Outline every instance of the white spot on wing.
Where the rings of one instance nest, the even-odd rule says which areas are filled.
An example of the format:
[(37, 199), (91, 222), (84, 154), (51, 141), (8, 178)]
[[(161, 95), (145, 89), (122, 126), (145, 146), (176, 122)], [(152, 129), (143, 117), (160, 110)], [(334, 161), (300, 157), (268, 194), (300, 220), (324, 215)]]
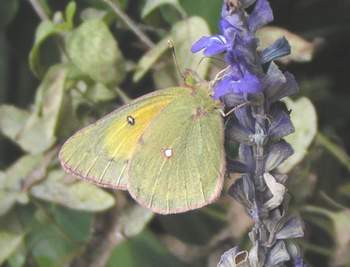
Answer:
[(167, 158), (171, 158), (173, 155), (173, 150), (171, 148), (167, 148), (163, 150), (163, 155)]

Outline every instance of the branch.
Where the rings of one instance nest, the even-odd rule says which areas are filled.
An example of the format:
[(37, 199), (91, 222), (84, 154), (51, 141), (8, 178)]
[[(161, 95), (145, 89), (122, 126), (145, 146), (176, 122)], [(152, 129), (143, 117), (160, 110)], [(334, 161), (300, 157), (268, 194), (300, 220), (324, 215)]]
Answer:
[(35, 11), (40, 19), (44, 21), (50, 20), (49, 16), (47, 15), (45, 11), (41, 5), (38, 0), (28, 0), (29, 2), (32, 6)]
[(137, 37), (149, 48), (153, 48), (155, 45), (138, 27), (135, 22), (130, 19), (120, 8), (117, 3), (113, 3), (112, 1), (108, 0), (101, 0), (104, 2), (108, 5), (110, 6), (110, 7), (116, 14), (126, 25), (130, 30), (134, 32)]
[(71, 264), (71, 266), (84, 267), (104, 267), (106, 266), (115, 247), (122, 242), (125, 238), (121, 232), (119, 220), (120, 211), (124, 208), (127, 202), (123, 194), (121, 193), (116, 193), (115, 196), (116, 202), (116, 206), (107, 213), (103, 213), (95, 219), (94, 228), (93, 238), (89, 242), (81, 255), (74, 260)]

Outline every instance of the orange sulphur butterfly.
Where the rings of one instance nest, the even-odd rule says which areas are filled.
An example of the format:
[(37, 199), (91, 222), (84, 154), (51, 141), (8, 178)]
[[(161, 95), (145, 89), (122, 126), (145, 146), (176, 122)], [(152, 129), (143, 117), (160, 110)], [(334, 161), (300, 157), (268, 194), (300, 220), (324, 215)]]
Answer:
[(167, 214), (183, 212), (202, 207), (216, 200), (222, 191), (225, 170), (224, 139), (224, 127), (218, 104), (211, 98), (208, 84), (197, 84), (159, 90), (136, 99), (132, 102), (112, 112), (96, 122), (79, 131), (67, 140), (59, 152), (59, 156), (62, 166), (67, 172), (101, 186), (115, 189), (128, 190), (132, 197), (140, 204), (158, 213)]

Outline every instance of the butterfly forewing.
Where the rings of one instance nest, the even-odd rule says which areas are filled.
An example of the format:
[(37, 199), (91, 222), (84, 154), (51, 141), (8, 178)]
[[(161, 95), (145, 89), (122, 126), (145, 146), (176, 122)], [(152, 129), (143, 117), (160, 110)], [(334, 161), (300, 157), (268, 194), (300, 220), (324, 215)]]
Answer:
[(166, 106), (176, 98), (176, 91), (173, 87), (159, 92), (147, 95), (136, 100), (129, 105), (124, 106), (111, 113), (95, 123), (79, 131), (69, 139), (63, 146), (59, 155), (61, 163), (65, 170), (81, 178), (85, 179), (102, 186), (118, 189), (126, 189), (127, 183), (127, 167), (140, 137), (155, 117), (157, 117)]

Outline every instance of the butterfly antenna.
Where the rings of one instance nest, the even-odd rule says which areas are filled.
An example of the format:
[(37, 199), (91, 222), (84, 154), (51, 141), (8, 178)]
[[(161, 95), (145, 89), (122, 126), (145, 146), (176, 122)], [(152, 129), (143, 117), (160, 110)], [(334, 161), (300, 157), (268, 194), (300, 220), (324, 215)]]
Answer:
[(212, 63), (215, 66), (219, 68), (223, 67), (221, 66), (214, 61), (220, 62), (224, 62), (222, 63), (226, 62), (222, 59), (215, 57), (207, 57), (203, 56), (198, 63), (196, 67), (196, 69), (198, 69), (200, 65), (201, 65), (204, 60), (209, 60), (211, 64)]
[(168, 40), (168, 46), (171, 51), (174, 63), (178, 72), (178, 73), (183, 80), (187, 79), (186, 78), (183, 71), (182, 71), (180, 67), (177, 59), (176, 52), (174, 44), (172, 40)]
[(226, 117), (230, 116), (232, 113), (241, 108), (245, 106), (250, 104), (250, 102), (248, 101), (243, 103), (242, 103), (236, 106), (231, 109), (226, 113), (222, 113), (225, 114), (222, 116)]

